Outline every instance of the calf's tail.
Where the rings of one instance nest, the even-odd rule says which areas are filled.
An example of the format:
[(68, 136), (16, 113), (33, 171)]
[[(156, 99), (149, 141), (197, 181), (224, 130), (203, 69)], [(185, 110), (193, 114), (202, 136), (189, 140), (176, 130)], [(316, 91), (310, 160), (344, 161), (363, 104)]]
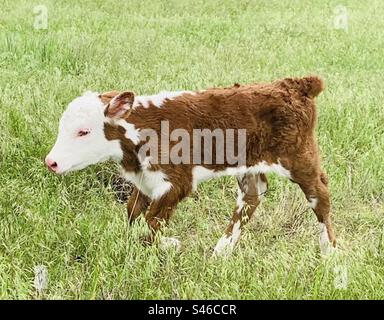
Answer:
[(316, 76), (307, 76), (309, 77), (299, 78), (287, 78), (280, 81), (278, 81), (278, 84), (286, 88), (292, 88), (298, 91), (305, 96), (309, 97), (310, 98), (314, 98), (318, 96), (324, 89), (324, 83), (322, 79)]

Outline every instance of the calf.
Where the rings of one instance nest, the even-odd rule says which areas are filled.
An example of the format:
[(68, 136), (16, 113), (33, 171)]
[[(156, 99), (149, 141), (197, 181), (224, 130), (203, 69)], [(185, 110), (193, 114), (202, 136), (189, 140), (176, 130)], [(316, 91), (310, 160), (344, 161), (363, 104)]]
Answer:
[[(216, 88), (200, 91), (163, 92), (150, 96), (136, 96), (132, 91), (99, 93), (88, 92), (72, 101), (62, 116), (57, 140), (53, 148), (46, 158), (47, 167), (58, 175), (83, 168), (112, 158), (121, 165), (123, 176), (134, 184), (135, 188), (128, 202), (128, 218), (131, 223), (143, 212), (151, 231), (147, 241), (152, 242), (156, 233), (170, 218), (178, 203), (196, 189), (199, 182), (213, 178), (228, 175), (237, 177), (238, 189), (237, 203), (230, 222), (214, 250), (214, 255), (227, 254), (232, 251), (240, 236), (243, 226), (248, 222), (267, 190), (268, 185), (266, 173), (274, 172), (298, 184), (304, 193), (320, 224), (321, 235), (320, 240), (322, 251), (327, 251), (336, 245), (330, 215), (330, 202), (326, 175), (321, 169), (316, 139), (314, 133), (316, 118), (315, 98), (323, 89), (323, 81), (317, 77), (307, 77), (299, 79), (288, 78), (267, 84), (236, 85), (225, 88)], [(176, 239), (168, 238), (171, 243)]]

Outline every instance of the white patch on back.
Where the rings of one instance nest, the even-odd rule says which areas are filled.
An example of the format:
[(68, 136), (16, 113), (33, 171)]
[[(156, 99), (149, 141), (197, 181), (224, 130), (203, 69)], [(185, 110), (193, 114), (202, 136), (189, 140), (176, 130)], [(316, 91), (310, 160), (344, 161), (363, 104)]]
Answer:
[(241, 233), (241, 223), (239, 219), (233, 226), (231, 235), (225, 235), (220, 238), (217, 244), (214, 249), (213, 255), (214, 257), (221, 256), (227, 256), (231, 254), (234, 248), (240, 237)]
[(147, 195), (150, 199), (154, 200), (158, 199), (169, 191), (172, 187), (172, 183), (167, 180), (167, 176), (162, 171), (158, 170), (156, 171), (145, 169), (137, 173), (129, 171), (125, 171), (123, 168), (122, 173), (123, 177), (125, 178), (135, 185), (143, 194)]
[(146, 96), (136, 96), (133, 104), (133, 108), (137, 107), (141, 105), (145, 108), (148, 108), (150, 104), (151, 103), (157, 107), (161, 108), (163, 104), (166, 99), (167, 99), (171, 100), (177, 97), (187, 93), (190, 94), (195, 94), (194, 92), (190, 91), (178, 91), (170, 92), (166, 91), (162, 91), (159, 93), (154, 95)]
[[(239, 167), (228, 168), (222, 171), (217, 171), (211, 170), (199, 165), (194, 167), (192, 171), (193, 180), (192, 184), (193, 186), (193, 190), (196, 190), (197, 186), (200, 182), (208, 180), (213, 178), (217, 178), (223, 176), (239, 176), (250, 173), (255, 174), (264, 173), (268, 173), (272, 172), (287, 178), (291, 178), (290, 171), (284, 168), (280, 163), (268, 165), (264, 160), (258, 164), (254, 166), (250, 167), (243, 166)], [(266, 189), (266, 184), (261, 181), (260, 189)]]

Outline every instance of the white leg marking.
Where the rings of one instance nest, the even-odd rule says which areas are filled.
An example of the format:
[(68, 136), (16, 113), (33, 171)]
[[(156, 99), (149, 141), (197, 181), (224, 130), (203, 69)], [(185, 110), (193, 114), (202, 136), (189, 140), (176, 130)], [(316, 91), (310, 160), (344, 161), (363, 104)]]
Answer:
[(318, 198), (314, 197), (310, 197), (308, 203), (309, 207), (313, 209), (315, 209), (317, 205), (318, 201)]
[(245, 195), (239, 187), (238, 186), (238, 190), (237, 205), (237, 214), (241, 214), (240, 213), (243, 208), (245, 204), (244, 200), (243, 200)]
[(331, 243), (329, 239), (326, 225), (323, 223), (319, 223), (320, 233), (320, 247), (322, 255), (327, 256), (329, 256), (334, 250), (334, 248)]
[(181, 248), (181, 243), (178, 239), (169, 237), (161, 237), (160, 239), (159, 248), (163, 250), (172, 249), (176, 249), (174, 250), (179, 251)]
[(229, 256), (232, 252), (236, 244), (240, 237), (241, 231), (241, 223), (242, 222), (238, 221), (233, 225), (232, 233), (230, 236), (226, 235), (222, 236), (219, 240), (217, 244), (214, 249), (213, 255), (214, 257), (221, 256)]

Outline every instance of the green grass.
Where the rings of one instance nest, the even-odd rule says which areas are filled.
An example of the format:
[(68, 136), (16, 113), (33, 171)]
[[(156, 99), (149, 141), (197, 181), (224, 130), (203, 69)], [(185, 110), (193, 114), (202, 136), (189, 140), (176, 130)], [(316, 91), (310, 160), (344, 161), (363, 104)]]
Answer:
[[(384, 3), (379, 0), (367, 2), (345, 0), (342, 4), (348, 9), (348, 32), (332, 28), (333, 10), (340, 1), (180, 1), (124, 1), (110, 0), (86, 1), (43, 1), (48, 9), (49, 25), (47, 30), (34, 30), (33, 4), (26, 0), (3, 0), (0, 20), (0, 299), (56, 299), (183, 299), (188, 298), (271, 299), (384, 299), (384, 244), (384, 133), (383, 80)], [(69, 102), (86, 90), (131, 89), (140, 94), (155, 93), (163, 89), (192, 89), (276, 79), (287, 76), (302, 76), (316, 73), (324, 78), (328, 89), (318, 98), (319, 119), (318, 134), (325, 169), (329, 175), (333, 204), (333, 214), (339, 246), (337, 257), (326, 261), (320, 258), (316, 220), (297, 187), (277, 177), (270, 177), (270, 192), (248, 226), (234, 255), (228, 260), (212, 260), (209, 255), (229, 220), (236, 196), (234, 179), (225, 178), (203, 184), (194, 196), (181, 203), (165, 234), (182, 240), (183, 248), (180, 253), (161, 251), (155, 247), (143, 247), (139, 241), (141, 225), (128, 228), (124, 206), (116, 203), (111, 187), (105, 187), (95, 174), (100, 171), (110, 178), (116, 170), (113, 164), (100, 165), (63, 177), (57, 177), (47, 171), (42, 162), (55, 140), (59, 116)], [(49, 269), (49, 287), (39, 296), (34, 288), (34, 267), (43, 264)], [(348, 276), (344, 289), (337, 286), (340, 268)]]

